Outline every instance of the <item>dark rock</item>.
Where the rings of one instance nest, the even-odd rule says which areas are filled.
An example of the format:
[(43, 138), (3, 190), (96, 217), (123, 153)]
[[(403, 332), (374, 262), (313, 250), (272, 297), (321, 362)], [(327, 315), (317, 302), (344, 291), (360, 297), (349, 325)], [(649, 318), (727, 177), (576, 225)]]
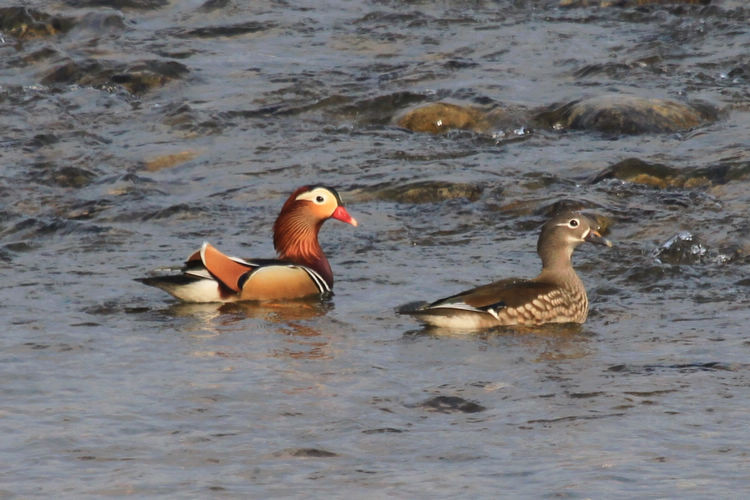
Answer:
[(61, 187), (80, 188), (86, 186), (98, 176), (93, 172), (82, 168), (71, 166), (66, 166), (56, 167), (52, 164), (48, 162), (43, 162), (35, 164), (35, 168), (31, 173), (31, 177), (37, 182), (41, 184), (58, 186)]
[(466, 400), (460, 397), (454, 396), (436, 396), (425, 401), (418, 406), (420, 406), (426, 409), (443, 413), (461, 412), (466, 413), (478, 413), (487, 409), (483, 406), (474, 402)]
[(225, 8), (230, 5), (230, 0), (207, 0), (200, 6), (199, 10), (203, 12), (211, 12)]
[(52, 36), (69, 31), (74, 25), (74, 21), (71, 17), (53, 16), (34, 9), (19, 6), (17, 7), (6, 7), (0, 8), (0, 31), (17, 39), (29, 39)]
[(435, 203), (452, 199), (463, 198), (473, 202), (479, 199), (483, 191), (482, 186), (466, 183), (456, 183), (440, 181), (423, 181), (401, 185), (383, 184), (371, 187), (364, 190), (354, 191), (350, 196), (360, 201), (370, 200), (374, 199), (392, 201), (400, 203)]
[(654, 257), (658, 262), (670, 264), (695, 264), (704, 260), (708, 253), (708, 249), (704, 242), (695, 235), (687, 231), (682, 231), (672, 237), (656, 249), (654, 253)]
[(338, 120), (354, 120), (357, 124), (367, 125), (384, 126), (392, 123), (394, 115), (400, 110), (424, 99), (422, 95), (410, 92), (397, 92), (359, 100), (350, 104), (347, 99), (342, 105), (336, 106), (333, 111), (335, 116)]
[(70, 61), (59, 66), (42, 78), (42, 83), (46, 85), (63, 84), (67, 85), (74, 84), (97, 87), (112, 85), (119, 85), (125, 88), (131, 93), (140, 94), (165, 85), (171, 80), (180, 78), (189, 72), (186, 66), (176, 61), (148, 60), (127, 65), (106, 61), (90, 60), (80, 62)]
[(678, 168), (658, 163), (651, 163), (635, 158), (629, 158), (608, 167), (591, 178), (590, 183), (598, 183), (608, 179), (614, 179), (656, 187), (661, 189), (674, 188), (692, 189), (726, 183), (735, 180), (746, 178), (750, 173), (750, 162), (732, 162), (704, 167), (692, 167)]
[(633, 7), (649, 5), (691, 4), (692, 5), (707, 5), (711, 3), (711, 0), (560, 0), (560, 7), (588, 7), (592, 6), (597, 7)]
[(77, 19), (75, 30), (76, 34), (78, 30), (87, 30), (101, 35), (102, 34), (112, 32), (120, 32), (126, 30), (125, 18), (121, 13), (101, 12), (87, 12), (84, 16)]
[(183, 30), (172, 33), (173, 36), (184, 38), (206, 38), (225, 37), (240, 36), (250, 33), (254, 33), (267, 30), (276, 26), (274, 23), (264, 22), (249, 21), (244, 23), (225, 25), (203, 27), (187, 30)]
[(647, 98), (625, 95), (605, 95), (571, 102), (562, 106), (549, 108), (536, 115), (535, 119), (541, 126), (558, 130), (570, 129), (585, 130), (593, 130), (616, 135), (669, 132), (687, 130), (715, 120), (719, 113), (708, 105), (692, 105), (667, 99)]
[(111, 81), (125, 87), (132, 93), (143, 93), (155, 88), (164, 86), (171, 80), (180, 78), (189, 72), (186, 66), (176, 61), (164, 61), (152, 60), (138, 63), (125, 69), (123, 72), (114, 73), (111, 77)]
[(335, 457), (339, 456), (336, 453), (321, 449), (313, 448), (303, 448), (299, 449), (289, 450), (290, 454), (295, 457), (327, 458)]
[(70, 6), (79, 8), (82, 7), (107, 7), (118, 10), (130, 9), (139, 10), (155, 10), (163, 7), (169, 4), (169, 0), (65, 0), (65, 3)]

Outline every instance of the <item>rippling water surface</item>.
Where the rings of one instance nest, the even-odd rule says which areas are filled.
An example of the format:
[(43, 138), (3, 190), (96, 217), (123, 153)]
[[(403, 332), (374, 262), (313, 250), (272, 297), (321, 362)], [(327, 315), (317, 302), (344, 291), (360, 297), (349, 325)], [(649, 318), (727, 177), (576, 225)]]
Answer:
[[(560, 6), (561, 1), (431, 2), (274, 2), (123, 0), (24, 1), (0, 9), (0, 260), (4, 265), (0, 310), (1, 464), (0, 497), (103, 496), (266, 497), (270, 496), (383, 497), (729, 497), (750, 489), (748, 433), (750, 426), (749, 301), (750, 107), (750, 8), (741, 0), (635, 6)], [(271, 257), (271, 225), (288, 193), (307, 182), (337, 186), (360, 228), (329, 222), (320, 234), (336, 275), (336, 295), (329, 303), (285, 307), (186, 305), (132, 280), (157, 268), (177, 264), (206, 239), (230, 254)], [(527, 330), (505, 329), (462, 335), (430, 331), (393, 310), (406, 301), (437, 298), (496, 278), (535, 275), (539, 265), (534, 250), (539, 226), (559, 204), (575, 204), (607, 221), (613, 250), (582, 246), (574, 258), (593, 307), (587, 324)], [(621, 134), (539, 127), (531, 118), (536, 110), (599, 95), (627, 95), (698, 103), (716, 110), (716, 120), (673, 133)], [(439, 101), (515, 110), (514, 118), (489, 130), (418, 133), (395, 126), (395, 117), (413, 107)]]

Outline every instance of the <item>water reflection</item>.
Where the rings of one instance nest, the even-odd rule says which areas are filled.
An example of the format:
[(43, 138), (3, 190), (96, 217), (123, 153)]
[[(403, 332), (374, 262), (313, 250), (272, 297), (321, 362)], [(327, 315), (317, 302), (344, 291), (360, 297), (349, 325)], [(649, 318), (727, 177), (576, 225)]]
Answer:
[(467, 341), (476, 342), (480, 350), (488, 350), (494, 348), (506, 348), (509, 342), (525, 347), (528, 351), (538, 353), (534, 361), (559, 361), (577, 359), (590, 355), (593, 350), (590, 339), (594, 334), (590, 331), (585, 329), (584, 325), (572, 323), (547, 324), (536, 327), (514, 326), (506, 326), (474, 331), (453, 330), (425, 325), (421, 328), (406, 331), (403, 335), (404, 340), (417, 341), (421, 338), (444, 338), (463, 339)]
[[(219, 304), (178, 303), (168, 309), (169, 315), (192, 318), (197, 324), (198, 336), (203, 338), (214, 337), (241, 329), (246, 331), (249, 320), (261, 320), (264, 324), (252, 329), (261, 332), (269, 331), (283, 335), (284, 347), (273, 347), (268, 354), (271, 357), (286, 357), (294, 359), (330, 359), (332, 355), (328, 340), (318, 328), (308, 323), (308, 320), (322, 317), (334, 307), (332, 302), (315, 300), (279, 302), (243, 302)], [(211, 352), (212, 355), (227, 357), (226, 353)]]
[(171, 315), (178, 317), (191, 317), (204, 323), (211, 323), (223, 327), (232, 325), (250, 318), (262, 319), (274, 323), (283, 323), (291, 321), (300, 321), (322, 316), (334, 307), (331, 302), (322, 302), (316, 299), (307, 301), (263, 302), (207, 303), (177, 303), (169, 307), (166, 312)]
[(223, 304), (218, 308), (222, 314), (231, 315), (241, 318), (261, 318), (268, 321), (282, 324), (291, 321), (297, 321), (306, 320), (325, 315), (328, 311), (333, 309), (333, 303), (329, 301), (321, 301), (317, 299), (305, 300), (270, 302), (240, 302)]

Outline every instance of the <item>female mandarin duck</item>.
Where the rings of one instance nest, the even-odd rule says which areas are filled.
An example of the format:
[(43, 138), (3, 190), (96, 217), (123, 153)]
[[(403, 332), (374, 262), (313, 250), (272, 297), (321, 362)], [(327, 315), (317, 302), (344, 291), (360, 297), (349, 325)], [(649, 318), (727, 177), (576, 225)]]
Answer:
[(544, 224), (537, 245), (537, 251), (542, 261), (542, 269), (539, 275), (532, 279), (505, 279), (441, 299), (413, 310), (403, 309), (399, 312), (415, 315), (421, 320), (433, 326), (471, 329), (505, 325), (537, 326), (546, 323), (584, 323), (588, 313), (588, 300), (584, 286), (572, 266), (571, 257), (575, 248), (585, 241), (610, 247), (612, 243), (601, 236), (590, 219), (574, 211), (564, 211)]
[(318, 233), (322, 224), (331, 217), (357, 227), (357, 222), (345, 209), (338, 193), (333, 188), (321, 186), (305, 186), (296, 190), (285, 203), (273, 227), (273, 241), (279, 259), (245, 260), (225, 255), (209, 244), (204, 242), (202, 247), (188, 258), (180, 275), (159, 276), (139, 279), (143, 283), (160, 288), (185, 302), (223, 302), (297, 299), (318, 295), (325, 296), (332, 293), (333, 277), (331, 267), (318, 242)]

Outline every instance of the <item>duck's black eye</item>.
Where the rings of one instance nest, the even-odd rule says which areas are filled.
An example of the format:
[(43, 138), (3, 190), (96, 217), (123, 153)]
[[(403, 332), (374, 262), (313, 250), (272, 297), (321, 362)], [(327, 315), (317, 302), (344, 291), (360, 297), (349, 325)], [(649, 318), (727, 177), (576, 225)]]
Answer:
[(318, 195), (315, 200), (318, 203), (323, 203), (325, 200), (324, 196)]
[(578, 226), (579, 225), (579, 221), (576, 219), (571, 219), (568, 224), (570, 226), (568, 227), (574, 228)]

